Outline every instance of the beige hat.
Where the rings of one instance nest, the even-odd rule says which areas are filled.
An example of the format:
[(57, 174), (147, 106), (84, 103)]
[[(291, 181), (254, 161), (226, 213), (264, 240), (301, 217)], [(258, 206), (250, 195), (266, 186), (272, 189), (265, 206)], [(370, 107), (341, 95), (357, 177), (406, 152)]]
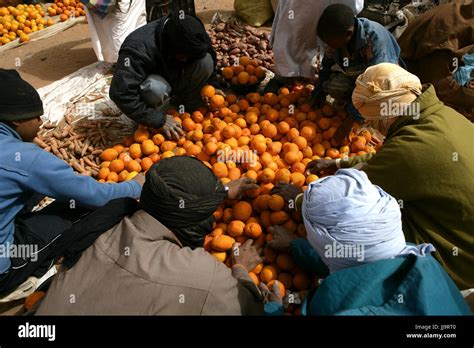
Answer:
[(422, 92), (422, 86), (420, 80), (417, 76), (410, 73), (398, 65), (389, 63), (382, 63), (368, 68), (360, 75), (356, 81), (356, 86), (352, 95), (352, 102), (364, 119), (371, 120), (401, 116), (404, 112), (397, 112), (413, 103)]

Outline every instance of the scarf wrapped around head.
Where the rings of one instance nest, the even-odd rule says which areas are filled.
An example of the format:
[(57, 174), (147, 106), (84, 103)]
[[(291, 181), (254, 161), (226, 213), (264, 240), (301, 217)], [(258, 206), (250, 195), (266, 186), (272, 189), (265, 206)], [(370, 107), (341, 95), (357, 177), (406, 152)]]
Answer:
[(140, 201), (141, 208), (154, 217), (173, 232), (184, 245), (193, 248), (202, 247), (204, 243), (204, 237), (212, 230), (213, 213), (227, 196), (224, 186), (211, 170), (196, 158), (187, 156), (177, 156), (162, 160), (151, 167), (146, 175), (146, 180), (142, 190)]
[(352, 95), (352, 100), (353, 104), (365, 120), (376, 120), (396, 117), (401, 115), (396, 114), (384, 113), (383, 110), (384, 106), (397, 104), (408, 106), (420, 96), (422, 92), (422, 86), (418, 77), (410, 73), (396, 64), (386, 63), (381, 63), (370, 67), (356, 79), (356, 86)]
[(168, 56), (173, 56), (177, 54), (184, 54), (191, 60), (201, 59), (205, 56), (207, 52), (211, 50), (211, 42), (203, 24), (198, 18), (180, 11), (176, 11), (168, 16), (164, 25), (163, 34), (163, 48), (166, 52)]
[(420, 246), (407, 246), (402, 229), (400, 208), (396, 200), (379, 187), (372, 184), (364, 172), (354, 169), (339, 169), (336, 174), (311, 183), (305, 192), (302, 212), (309, 242), (321, 257), (323, 261), (328, 267), (331, 273), (341, 269), (394, 257), (398, 255), (410, 253), (421, 255), (434, 249), (431, 244), (424, 244)]

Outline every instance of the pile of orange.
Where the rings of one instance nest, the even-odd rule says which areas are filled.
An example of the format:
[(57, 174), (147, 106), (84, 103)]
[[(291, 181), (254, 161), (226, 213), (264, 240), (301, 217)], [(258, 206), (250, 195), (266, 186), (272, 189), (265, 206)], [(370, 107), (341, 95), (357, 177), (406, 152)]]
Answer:
[(60, 21), (66, 21), (68, 18), (73, 17), (86, 16), (83, 4), (78, 0), (55, 0), (53, 4), (48, 7), (47, 11), (50, 16), (54, 16), (59, 15)]
[(265, 261), (249, 273), (255, 283), (263, 282), (271, 288), (275, 280), (282, 291), (305, 291), (317, 285), (316, 278), (307, 274), (297, 267), (289, 254), (276, 252), (265, 244), (273, 238), (268, 228), (273, 225), (280, 225), (304, 238), (306, 233), (301, 214), (288, 210), (282, 197), (270, 194), (272, 189), (278, 182), (292, 183), (304, 189), (311, 182), (319, 178), (315, 175), (307, 175), (304, 170), (310, 161), (321, 158), (343, 158), (375, 151), (370, 142), (371, 134), (366, 130), (361, 130), (355, 125), (350, 135), (340, 145), (333, 137), (347, 115), (328, 104), (315, 111), (308, 102), (311, 91), (308, 87), (296, 92), (282, 87), (277, 94), (269, 93), (264, 94), (252, 93), (239, 97), (233, 94), (225, 96), (217, 95), (213, 86), (205, 86), (200, 93), (211, 101), (212, 111), (203, 107), (191, 113), (180, 114), (175, 110), (168, 110), (181, 125), (186, 134), (178, 141), (169, 141), (155, 130), (140, 126), (131, 137), (125, 139), (123, 143), (106, 150), (100, 155), (103, 161), (98, 179), (102, 182), (118, 182), (130, 179), (139, 172), (146, 172), (152, 164), (164, 158), (186, 155), (195, 156), (208, 166), (223, 183), (243, 177), (253, 178), (260, 184), (258, 189), (246, 192), (241, 201), (226, 201), (216, 210), (214, 228), (205, 240), (205, 248), (218, 260), (230, 266), (231, 247), (234, 242), (242, 243), (251, 238), (257, 247), (262, 247)]
[(222, 68), (222, 75), (231, 85), (238, 86), (247, 85), (251, 86), (256, 85), (265, 77), (265, 71), (262, 67), (258, 66), (257, 62), (253, 60), (246, 56), (239, 57), (239, 64), (234, 66), (226, 67)]
[(30, 40), (29, 34), (43, 29), (54, 24), (54, 22), (51, 18), (45, 19), (46, 14), (40, 4), (32, 5), (26, 5), (20, 4), (15, 7), (11, 6), (0, 8), (0, 46), (5, 45), (17, 39), (21, 42), (26, 42)]

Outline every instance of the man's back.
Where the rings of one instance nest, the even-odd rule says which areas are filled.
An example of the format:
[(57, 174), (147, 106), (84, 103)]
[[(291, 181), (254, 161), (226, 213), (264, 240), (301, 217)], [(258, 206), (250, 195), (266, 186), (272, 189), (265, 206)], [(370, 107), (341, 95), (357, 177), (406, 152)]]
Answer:
[(226, 314), (230, 315), (249, 314), (260, 314), (264, 306), (251, 295), (253, 283), (242, 280), (237, 281), (225, 265), (218, 262), (202, 248), (193, 249), (182, 247), (173, 233), (144, 211), (139, 211), (102, 235), (93, 246), (86, 250), (76, 265), (68, 271), (57, 276), (37, 314), (49, 314), (156, 315), (201, 315)]

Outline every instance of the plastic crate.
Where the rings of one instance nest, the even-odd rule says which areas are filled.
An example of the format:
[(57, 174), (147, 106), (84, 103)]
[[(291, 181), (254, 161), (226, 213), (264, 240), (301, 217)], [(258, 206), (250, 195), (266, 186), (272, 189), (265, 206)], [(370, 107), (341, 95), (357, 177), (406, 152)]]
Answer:
[(186, 13), (190, 14), (195, 15), (195, 7), (194, 0), (146, 0), (147, 22), (150, 22), (160, 17), (168, 14), (173, 11), (182, 10)]

